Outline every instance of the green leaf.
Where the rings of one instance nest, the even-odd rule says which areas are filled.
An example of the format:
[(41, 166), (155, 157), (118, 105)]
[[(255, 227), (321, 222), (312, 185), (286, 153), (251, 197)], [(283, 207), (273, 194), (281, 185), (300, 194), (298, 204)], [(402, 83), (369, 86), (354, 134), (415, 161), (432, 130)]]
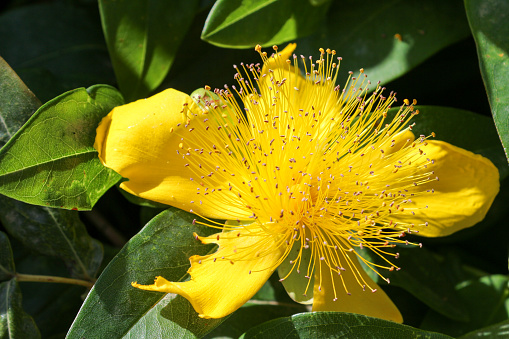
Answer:
[(64, 261), (73, 276), (86, 279), (94, 277), (101, 263), (103, 253), (102, 244), (89, 236), (76, 211), (68, 211), (29, 205), (15, 200), (0, 196), (0, 221), (9, 233), (26, 246), (41, 254), (58, 258)]
[(237, 338), (252, 327), (256, 326), (268, 321), (285, 316), (290, 316), (296, 313), (306, 312), (306, 307), (297, 303), (289, 304), (280, 304), (276, 302), (272, 302), (265, 305), (261, 302), (260, 304), (253, 304), (251, 301), (232, 314), (223, 324), (212, 331), (211, 333), (207, 334), (205, 338), (219, 338), (223, 339), (228, 338)]
[[(416, 108), (421, 112), (411, 121), (416, 123), (412, 130), (415, 135), (429, 135), (434, 131), (436, 135), (436, 139), (445, 141), (457, 146), (485, 156), (493, 162), (499, 170), (501, 179), (505, 178), (509, 174), (509, 170), (505, 156), (492, 119), (469, 111), (447, 107), (435, 106), (417, 106)], [(398, 108), (393, 108), (388, 113), (393, 113), (397, 112)]]
[(115, 84), (115, 78), (104, 39), (101, 31), (99, 14), (96, 6), (79, 6), (74, 2), (50, 1), (34, 5), (26, 5), (4, 12), (0, 16), (0, 49), (2, 56), (18, 74), (32, 91), (44, 102), (66, 91), (76, 88), (90, 86), (94, 84)]
[(509, 320), (508, 320), (480, 329), (470, 332), (458, 338), (459, 339), (464, 339), (487, 338), (501, 338), (509, 334)]
[(15, 272), (15, 268), (11, 246), (7, 236), (4, 232), (0, 232), (0, 281), (10, 280)]
[(470, 26), (476, 43), (481, 72), (488, 96), (494, 120), (498, 130), (506, 155), (509, 160), (509, 126), (508, 122), (509, 116), (509, 25), (507, 25), (507, 14), (509, 11), (509, 3), (504, 0), (487, 0), (479, 1), (465, 0), (465, 7)]
[(9, 141), (0, 151), (0, 193), (23, 202), (51, 207), (74, 209), (89, 210), (105, 192), (121, 178), (117, 173), (104, 167), (100, 162), (93, 146), (96, 128), (102, 118), (114, 107), (123, 103), (122, 96), (113, 88), (102, 84), (85, 89), (77, 89), (63, 94), (43, 105)]
[(23, 310), (22, 306), (21, 293), (18, 285), (15, 279), (11, 279), (11, 280), (0, 283), (0, 338), (10, 338), (14, 339), (19, 338), (40, 338), (40, 334), (32, 318)]
[(424, 319), (420, 328), (441, 332), (456, 337), (470, 331), (503, 321), (507, 319), (509, 314), (509, 278), (502, 275), (491, 275), (472, 280), (464, 281), (456, 286), (459, 295), (462, 299), (466, 310), (470, 316), (470, 321), (466, 323), (445, 319), (440, 315), (430, 311)]
[(119, 86), (128, 102), (145, 96), (159, 85), (168, 73), (180, 45), (194, 17), (198, 4), (198, 0), (159, 1), (140, 0), (136, 1), (114, 0), (100, 0), (99, 4), (104, 34)]
[(335, 312), (313, 312), (295, 315), (270, 321), (251, 329), (241, 336), (241, 339), (264, 338), (311, 338), (315, 339), (344, 338), (386, 338), (390, 339), (407, 338), (451, 338), (443, 334), (428, 332), (418, 329), (388, 321), (356, 314)]
[(38, 109), (41, 104), (39, 101), (7, 63), (4, 59), (0, 57), (0, 102), (9, 104), (0, 105), (0, 148), (4, 146), (7, 142), (21, 127), (32, 114)]
[(317, 29), (324, 18), (329, 5), (314, 6), (307, 0), (265, 0), (257, 1), (253, 0), (238, 2), (227, 0), (218, 0), (211, 10), (204, 26), (201, 38), (208, 42), (221, 47), (242, 48), (253, 48), (257, 43), (266, 46), (278, 44), (311, 34)]
[[(168, 337), (187, 337), (202, 336), (223, 321), (223, 319), (201, 319), (183, 297), (165, 297), (163, 293), (143, 291), (132, 287), (130, 283), (136, 281), (143, 284), (151, 284), (156, 276), (162, 276), (171, 281), (181, 281), (186, 277), (189, 266), (189, 257), (196, 254), (204, 255), (213, 247), (201, 245), (193, 236), (193, 231), (203, 236), (208, 235), (216, 231), (212, 228), (192, 224), (196, 216), (183, 211), (171, 208), (161, 213), (151, 221), (135, 236), (129, 241), (103, 272), (90, 292), (68, 334), (69, 338), (121, 337), (126, 335), (135, 337), (146, 331), (168, 334)], [(158, 307), (155, 311), (149, 312), (153, 307)]]
[(346, 79), (347, 71), (353, 71), (363, 68), (371, 81), (385, 83), (402, 75), (442, 49), (470, 35), (462, 3), (458, 0), (443, 1), (439, 0), (395, 0), (382, 2), (375, 0), (360, 1), (354, 0), (345, 0), (334, 3), (329, 10), (325, 24), (314, 34), (306, 38), (297, 40), (298, 54), (317, 56), (319, 47), (335, 49), (341, 58), (340, 85)]
[[(390, 285), (397, 286), (403, 288), (432, 309), (449, 318), (460, 321), (469, 321), (469, 314), (464, 310), (464, 306), (455, 289), (455, 281), (448, 275), (448, 268), (439, 261), (433, 254), (425, 248), (411, 247), (407, 248), (399, 246), (390, 252), (400, 253), (398, 260), (390, 259), (394, 264), (401, 268), (401, 270), (392, 272), (382, 271), (380, 273), (390, 280)], [(368, 249), (355, 249), (361, 256), (376, 264), (383, 265), (388, 265), (385, 261)], [(371, 275), (372, 278), (379, 283), (384, 282), (376, 275)], [(369, 268), (365, 270), (369, 273), (375, 273)]]

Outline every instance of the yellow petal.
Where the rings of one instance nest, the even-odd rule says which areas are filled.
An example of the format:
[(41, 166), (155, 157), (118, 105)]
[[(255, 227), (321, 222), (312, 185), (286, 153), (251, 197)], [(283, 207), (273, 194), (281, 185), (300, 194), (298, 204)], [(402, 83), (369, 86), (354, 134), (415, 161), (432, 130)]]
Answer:
[[(342, 271), (340, 275), (334, 272), (331, 273), (329, 268), (324, 261), (317, 259), (315, 263), (315, 279), (314, 294), (313, 311), (333, 311), (355, 313), (397, 322), (402, 324), (403, 320), (400, 312), (383, 290), (368, 276), (359, 263), (354, 254), (351, 254), (351, 266)], [(362, 279), (361, 283), (366, 285), (365, 291), (359, 284), (354, 273), (354, 269)], [(344, 291), (343, 284), (348, 288), (349, 295)], [(337, 299), (335, 302), (334, 287), (336, 291)], [(377, 289), (373, 293), (371, 289)]]
[(205, 119), (203, 112), (188, 95), (172, 89), (168, 89), (147, 99), (141, 100), (114, 108), (102, 121), (98, 128), (94, 147), (99, 151), (99, 157), (104, 165), (114, 170), (129, 180), (119, 186), (130, 193), (146, 199), (169, 205), (208, 217), (222, 219), (246, 218), (249, 214), (231, 204), (221, 203), (235, 198), (232, 193), (226, 190), (208, 195), (197, 195), (202, 183), (209, 187), (221, 187), (216, 178), (205, 175), (201, 179), (186, 166), (187, 161), (184, 156), (188, 151), (189, 145), (200, 145), (192, 147), (212, 149), (210, 138), (204, 138), (203, 124), (196, 124), (196, 131), (190, 132), (187, 123)]
[(385, 151), (384, 155), (387, 156), (393, 154), (412, 143), (415, 139), (414, 133), (407, 129), (398, 133), (392, 137), (387, 139), (388, 140), (381, 144), (380, 149)]
[(433, 181), (411, 188), (409, 193), (435, 190), (434, 193), (426, 193), (409, 198), (413, 202), (405, 206), (406, 213), (397, 214), (393, 216), (394, 221), (418, 224), (427, 224), (427, 226), (418, 227), (419, 235), (431, 237), (445, 236), (467, 227), (473, 226), (484, 218), (499, 190), (499, 174), (497, 169), (490, 160), (481, 156), (442, 141), (428, 141), (428, 145), (421, 148), (425, 153), (420, 161), (424, 161), (428, 158), (434, 160), (434, 164), (423, 170), (433, 171), (432, 178), (438, 177), (439, 181)]
[(272, 57), (268, 58), (268, 62), (265, 63), (262, 70), (262, 74), (266, 74), (268, 72), (268, 68), (273, 70), (277, 68), (281, 67), (281, 65), (286, 65), (285, 60), (289, 59), (293, 52), (296, 48), (297, 47), (296, 43), (289, 43), (283, 50), (279, 52), (277, 52), (279, 55), (279, 61)]
[(203, 243), (217, 243), (219, 247), (218, 251), (208, 256), (194, 256), (190, 258), (191, 266), (189, 272), (191, 280), (184, 282), (171, 282), (161, 277), (157, 277), (154, 285), (141, 285), (133, 282), (134, 287), (146, 290), (180, 294), (189, 300), (201, 318), (219, 318), (227, 316), (243, 305), (256, 293), (272, 274), (284, 251), (276, 242), (275, 237), (271, 235), (252, 235), (253, 231), (250, 227), (251, 234), (246, 231), (233, 231), (220, 233), (201, 239)]

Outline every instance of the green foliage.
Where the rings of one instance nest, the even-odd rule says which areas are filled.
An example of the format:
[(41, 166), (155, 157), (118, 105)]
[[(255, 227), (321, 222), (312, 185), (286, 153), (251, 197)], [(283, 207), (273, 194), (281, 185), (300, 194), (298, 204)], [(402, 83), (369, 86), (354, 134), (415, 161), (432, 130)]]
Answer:
[(31, 316), (24, 311), (22, 305), (22, 296), (17, 282), (14, 277), (15, 271), (15, 265), (13, 259), (12, 250), (8, 239), (5, 233), (0, 232), (0, 338), (39, 338), (40, 334)]
[(147, 96), (152, 91), (162, 82), (171, 67), (178, 49), (195, 14), (198, 0), (180, 1), (156, 1), (142, 0), (136, 1), (116, 0), (100, 0), (99, 5), (104, 33), (119, 86), (125, 98), (129, 101)]
[(59, 210), (50, 208), (31, 205), (2, 196), (0, 196), (0, 221), (10, 235), (39, 254), (59, 258), (65, 263), (69, 270), (71, 276), (88, 279), (95, 276), (101, 263), (103, 254), (102, 244), (89, 236), (76, 211)]
[[(110, 0), (50, 1), (9, 0), (0, 6), (0, 259), (0, 338), (159, 338), (319, 338), (356, 337), (397, 338), (504, 337), (509, 325), (509, 295), (507, 265), (509, 170), (507, 165), (509, 98), (509, 42), (508, 3), (502, 0), (394, 0), (390, 1), (318, 0), (174, 0)], [(424, 247), (401, 246), (391, 249), (399, 254), (399, 271), (380, 271), (390, 284), (367, 270), (403, 313), (405, 325), (348, 313), (309, 312), (310, 307), (292, 302), (275, 273), (252, 299), (226, 319), (201, 319), (184, 297), (135, 289), (130, 282), (150, 284), (158, 274), (174, 282), (188, 280), (189, 256), (209, 254), (215, 248), (195, 240), (193, 232), (206, 236), (219, 231), (192, 221), (198, 216), (131, 195), (114, 186), (123, 178), (102, 165), (93, 146), (98, 123), (113, 108), (170, 87), (189, 93), (206, 85), (219, 88), (234, 83), (232, 64), (261, 62), (253, 47), (260, 43), (270, 55), (274, 43), (281, 49), (289, 42), (297, 42), (296, 55), (319, 57), (319, 47), (334, 49), (341, 58), (338, 84), (342, 86), (349, 72), (364, 68), (373, 89), (378, 80), (389, 90), (399, 91), (398, 104), (406, 97), (419, 99), (413, 132), (417, 135), (430, 135), (489, 158), (500, 169), (501, 189), (485, 219), (476, 226), (436, 240), (408, 236), (409, 242), (422, 242)], [(380, 266), (387, 263), (366, 249), (361, 254)], [(397, 103), (389, 114), (397, 112)]]
[(6, 234), (0, 231), (0, 281), (10, 280), (15, 271), (14, 263), (13, 259), (12, 250), (8, 239)]
[(422, 324), (422, 328), (429, 330), (448, 334), (455, 337), (475, 329), (486, 327), (487, 325), (500, 322), (507, 319), (509, 312), (509, 304), (508, 300), (509, 294), (508, 277), (501, 275), (491, 275), (465, 281), (457, 285), (457, 291), (470, 315), (470, 322), (446, 321), (431, 310), (426, 316)]
[(291, 338), (318, 338), (316, 339), (355, 337), (364, 338), (372, 337), (373, 338), (430, 338), (445, 339), (451, 337), (438, 333), (428, 332), (392, 322), (360, 315), (347, 313), (319, 312), (298, 314), (292, 316), (274, 320), (253, 328), (240, 337), (241, 339), (262, 338), (276, 338), (280, 337)]
[[(320, 4), (312, 4), (307, 0), (280, 0), (244, 1), (240, 3), (227, 0), (218, 0), (211, 10), (203, 28), (202, 39), (206, 41), (221, 47), (244, 48), (252, 48), (257, 44), (264, 46), (269, 46), (306, 36), (316, 31), (324, 17), (328, 6)], [(263, 21), (275, 23), (264, 25), (258, 25)]]
[(14, 135), (16, 131), (20, 129), (27, 119), (38, 109), (41, 104), (32, 92), (27, 88), (23, 82), (4, 60), (0, 56), (0, 102), (10, 102), (10, 105), (3, 105), (0, 113), (0, 117), (3, 123), (0, 126), (0, 148), (4, 146), (10, 138)]
[(509, 115), (509, 29), (506, 14), (509, 10), (509, 3), (502, 0), (491, 0), (477, 1), (465, 0), (466, 11), (470, 25), (477, 47), (480, 67), (494, 119), (506, 153), (509, 159), (509, 128), (507, 122)]
[[(206, 254), (211, 248), (200, 244), (193, 236), (193, 232), (203, 235), (213, 234), (213, 229), (193, 224), (194, 215), (172, 208), (163, 212), (150, 221), (140, 232), (129, 241), (103, 272), (86, 299), (78, 316), (69, 332), (69, 338), (108, 336), (119, 337), (125, 336), (133, 338), (142, 337), (144, 333), (160, 333), (162, 337), (190, 337), (203, 335), (221, 323), (222, 319), (201, 319), (185, 299), (156, 292), (146, 292), (132, 287), (130, 283), (136, 281), (142, 284), (151, 284), (156, 276), (162, 276), (171, 281), (184, 281), (189, 265), (189, 256), (196, 254)], [(102, 325), (97, 327), (99, 321)]]
[(96, 3), (92, 8), (88, 6), (80, 6), (75, 1), (73, 6), (70, 2), (58, 1), (48, 1), (14, 8), (0, 14), (0, 54), (11, 66), (40, 100), (44, 102), (64, 92), (80, 87), (86, 87), (101, 83), (113, 84), (115, 79), (102, 34)]
[(0, 193), (25, 202), (44, 206), (83, 210), (89, 210), (106, 190), (119, 181), (120, 176), (102, 165), (97, 158), (97, 153), (93, 146), (96, 128), (101, 119), (114, 107), (122, 104), (123, 100), (119, 93), (111, 87), (98, 85), (85, 89), (79, 89), (65, 93), (43, 105), (0, 151)]
[(32, 318), (22, 309), (22, 298), (17, 281), (14, 279), (0, 283), (0, 336), (3, 338), (40, 338), (40, 334)]
[(375, 0), (364, 1), (348, 0), (333, 3), (327, 17), (326, 23), (322, 25), (316, 34), (297, 41), (300, 54), (309, 55), (315, 54), (319, 47), (335, 49), (342, 59), (341, 66), (345, 71), (356, 71), (361, 68), (365, 68), (365, 73), (374, 82), (379, 81), (385, 83), (406, 73), (440, 50), (469, 36), (468, 25), (459, 0), (444, 1), (438, 0), (399, 0), (382, 2)]

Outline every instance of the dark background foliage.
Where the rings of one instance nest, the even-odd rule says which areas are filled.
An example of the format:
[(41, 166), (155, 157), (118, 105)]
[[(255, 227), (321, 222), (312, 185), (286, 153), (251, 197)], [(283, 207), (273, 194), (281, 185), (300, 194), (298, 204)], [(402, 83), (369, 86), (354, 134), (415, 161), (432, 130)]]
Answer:
[[(0, 121), (0, 338), (94, 338), (187, 337), (284, 337), (309, 338), (354, 337), (406, 338), (420, 335), (431, 338), (462, 337), (501, 337), (509, 324), (509, 296), (507, 266), (509, 181), (504, 146), (508, 144), (509, 88), (509, 4), (503, 0), (424, 0), (360, 1), (344, 0), (218, 0), (167, 1), (89, 0), (44, 1), (12, 0), (0, 3)], [(308, 309), (291, 301), (274, 276), (253, 299), (227, 319), (201, 320), (184, 298), (145, 293), (130, 287), (131, 280), (149, 280), (159, 274), (176, 281), (186, 278), (188, 256), (212, 250), (191, 240), (194, 231), (204, 234), (212, 231), (192, 224), (193, 215), (123, 194), (115, 186), (121, 177), (102, 167), (92, 146), (97, 122), (114, 107), (171, 87), (189, 93), (205, 85), (216, 87), (234, 83), (232, 64), (260, 62), (252, 47), (258, 43), (266, 47), (296, 41), (298, 54), (318, 56), (318, 47), (335, 49), (342, 58), (342, 74), (363, 68), (371, 80), (399, 93), (397, 98), (417, 98), (422, 113), (415, 128), (492, 159), (501, 173), (501, 190), (485, 220), (474, 227), (443, 238), (419, 240), (424, 248), (401, 248), (400, 271), (390, 274), (391, 285), (380, 283), (402, 311), (405, 326), (359, 315), (336, 313), (304, 313)], [(91, 290), (79, 285), (36, 282), (29, 275), (62, 277), (95, 285)]]

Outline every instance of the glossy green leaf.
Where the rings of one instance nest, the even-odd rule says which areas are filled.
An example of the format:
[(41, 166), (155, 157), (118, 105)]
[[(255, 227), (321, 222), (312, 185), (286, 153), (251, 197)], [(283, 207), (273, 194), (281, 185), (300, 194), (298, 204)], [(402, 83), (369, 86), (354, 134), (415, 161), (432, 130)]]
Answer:
[(76, 211), (68, 211), (31, 205), (1, 196), (0, 197), (0, 221), (9, 233), (26, 246), (41, 254), (59, 258), (65, 262), (72, 276), (89, 279), (94, 277), (101, 263), (103, 254), (102, 245), (97, 241), (89, 236)]
[(91, 6), (72, 6), (77, 2), (50, 1), (32, 5), (25, 4), (20, 7), (3, 12), (0, 16), (0, 53), (41, 101), (45, 102), (68, 90), (80, 87), (85, 87), (97, 84), (115, 84), (115, 78), (104, 39), (101, 31), (99, 15), (96, 4)]
[[(59, 258), (64, 261), (73, 276), (89, 279), (95, 276), (101, 262), (103, 253), (101, 244), (89, 236), (84, 226), (79, 219), (77, 212), (66, 211), (30, 205), (9, 198), (4, 196), (0, 196), (0, 220), (5, 228), (10, 234), (28, 247), (41, 254)], [(0, 140), (7, 142), (23, 125), (37, 108), (40, 103), (31, 92), (4, 61), (0, 57), (0, 102), (9, 104), (0, 105), (1, 118), (3, 123), (0, 127), (6, 132)]]
[(340, 75), (340, 84), (346, 79), (348, 71), (356, 71), (363, 67), (370, 81), (386, 83), (404, 74), (440, 50), (470, 35), (462, 3), (458, 0), (443, 1), (439, 0), (395, 0), (382, 2), (375, 0), (360, 1), (354, 0), (335, 1), (328, 12), (326, 23), (314, 34), (306, 38), (297, 40), (297, 54), (317, 56), (319, 47), (335, 49), (338, 57), (342, 57)]
[(318, 339), (341, 338), (381, 338), (393, 339), (404, 338), (439, 338), (443, 339), (451, 337), (438, 333), (428, 332), (418, 329), (388, 321), (356, 314), (335, 312), (313, 312), (295, 315), (270, 321), (251, 329), (244, 334), (240, 339), (265, 338), (309, 338)]
[(509, 26), (507, 23), (507, 14), (509, 11), (509, 3), (504, 0), (465, 0), (465, 6), (470, 26), (476, 43), (481, 72), (488, 96), (494, 120), (498, 130), (507, 157), (509, 158), (509, 43)]
[[(161, 213), (151, 221), (135, 236), (129, 241), (103, 272), (86, 299), (68, 334), (68, 338), (122, 337), (127, 335), (133, 337), (149, 331), (166, 334), (170, 337), (185, 337), (202, 336), (220, 323), (223, 319), (201, 319), (183, 297), (171, 298), (162, 293), (142, 291), (131, 286), (131, 281), (146, 284), (152, 283), (155, 277), (160, 275), (171, 281), (181, 281), (186, 277), (189, 266), (189, 256), (196, 254), (205, 254), (214, 247), (203, 245), (193, 237), (193, 232), (203, 235), (208, 235), (216, 231), (214, 229), (192, 224), (196, 216), (183, 211), (171, 208)], [(149, 312), (153, 307), (157, 307), (156, 311)]]
[(428, 330), (436, 331), (456, 337), (465, 333), (494, 324), (508, 319), (509, 315), (509, 277), (502, 275), (491, 275), (472, 280), (464, 281), (456, 286), (458, 293), (461, 298), (470, 317), (470, 322), (462, 322), (447, 320), (434, 312), (430, 311), (424, 319), (421, 328)]
[(104, 34), (119, 86), (127, 101), (131, 101), (145, 96), (159, 85), (168, 73), (180, 45), (194, 17), (198, 2), (197, 0), (164, 1), (156, 1), (142, 0), (136, 1), (116, 0), (100, 0), (99, 4)]
[(0, 283), (0, 338), (10, 338), (15, 339), (20, 338), (28, 338), (32, 339), (40, 338), (40, 334), (34, 321), (22, 308), (22, 298), (17, 281), (14, 279)]
[[(425, 248), (413, 247), (399, 246), (387, 252), (400, 253), (399, 258), (397, 260), (392, 257), (386, 257), (396, 266), (402, 268), (398, 271), (389, 272), (384, 270), (379, 271), (382, 275), (390, 280), (390, 285), (401, 287), (428, 306), (448, 318), (460, 321), (468, 321), (469, 314), (464, 310), (464, 306), (455, 289), (455, 281), (448, 275), (448, 267), (440, 262), (433, 254)], [(370, 250), (365, 248), (356, 250), (363, 257), (378, 265), (388, 265), (385, 261)], [(372, 278), (379, 283), (384, 283), (369, 267), (366, 271), (371, 274)]]
[(278, 303), (273, 301), (265, 304), (262, 302), (255, 304), (251, 302), (246, 304), (234, 313), (222, 324), (204, 337), (207, 338), (219, 338), (223, 339), (228, 338), (236, 339), (237, 338), (252, 327), (256, 326), (268, 321), (282, 317), (290, 316), (297, 313), (306, 312), (306, 306), (295, 303)]
[(41, 104), (39, 101), (7, 63), (4, 59), (0, 57), (0, 102), (9, 104), (0, 105), (0, 148), (4, 146), (7, 142), (21, 127), (32, 114), (38, 109)]
[(0, 193), (12, 198), (32, 204), (70, 209), (89, 210), (102, 195), (121, 178), (117, 173), (104, 167), (100, 162), (93, 146), (96, 128), (102, 118), (114, 107), (124, 103), (121, 96), (113, 87), (98, 85), (85, 89), (77, 89), (63, 94), (43, 105), (0, 151)]
[(487, 338), (502, 338), (509, 335), (509, 320), (508, 320), (480, 329), (470, 332), (458, 338), (459, 339), (464, 339)]
[(15, 272), (15, 267), (13, 259), (12, 250), (7, 236), (4, 232), (0, 232), (0, 281), (10, 280)]
[(257, 44), (268, 46), (285, 42), (309, 35), (315, 31), (323, 21), (328, 5), (314, 6), (307, 0), (266, 0), (258, 1), (254, 0), (238, 2), (227, 0), (218, 0), (211, 10), (204, 26), (201, 38), (208, 42), (221, 47), (242, 48), (253, 48)]
[[(492, 119), (469, 111), (447, 107), (435, 106), (416, 106), (420, 113), (411, 121), (416, 123), (412, 130), (415, 135), (430, 135), (433, 131), (436, 135), (436, 139), (448, 142), (456, 146), (461, 147), (484, 156), (491, 160), (499, 170), (501, 178), (505, 178), (509, 174), (509, 170), (505, 156)], [(395, 113), (399, 108), (393, 108), (390, 112)]]

